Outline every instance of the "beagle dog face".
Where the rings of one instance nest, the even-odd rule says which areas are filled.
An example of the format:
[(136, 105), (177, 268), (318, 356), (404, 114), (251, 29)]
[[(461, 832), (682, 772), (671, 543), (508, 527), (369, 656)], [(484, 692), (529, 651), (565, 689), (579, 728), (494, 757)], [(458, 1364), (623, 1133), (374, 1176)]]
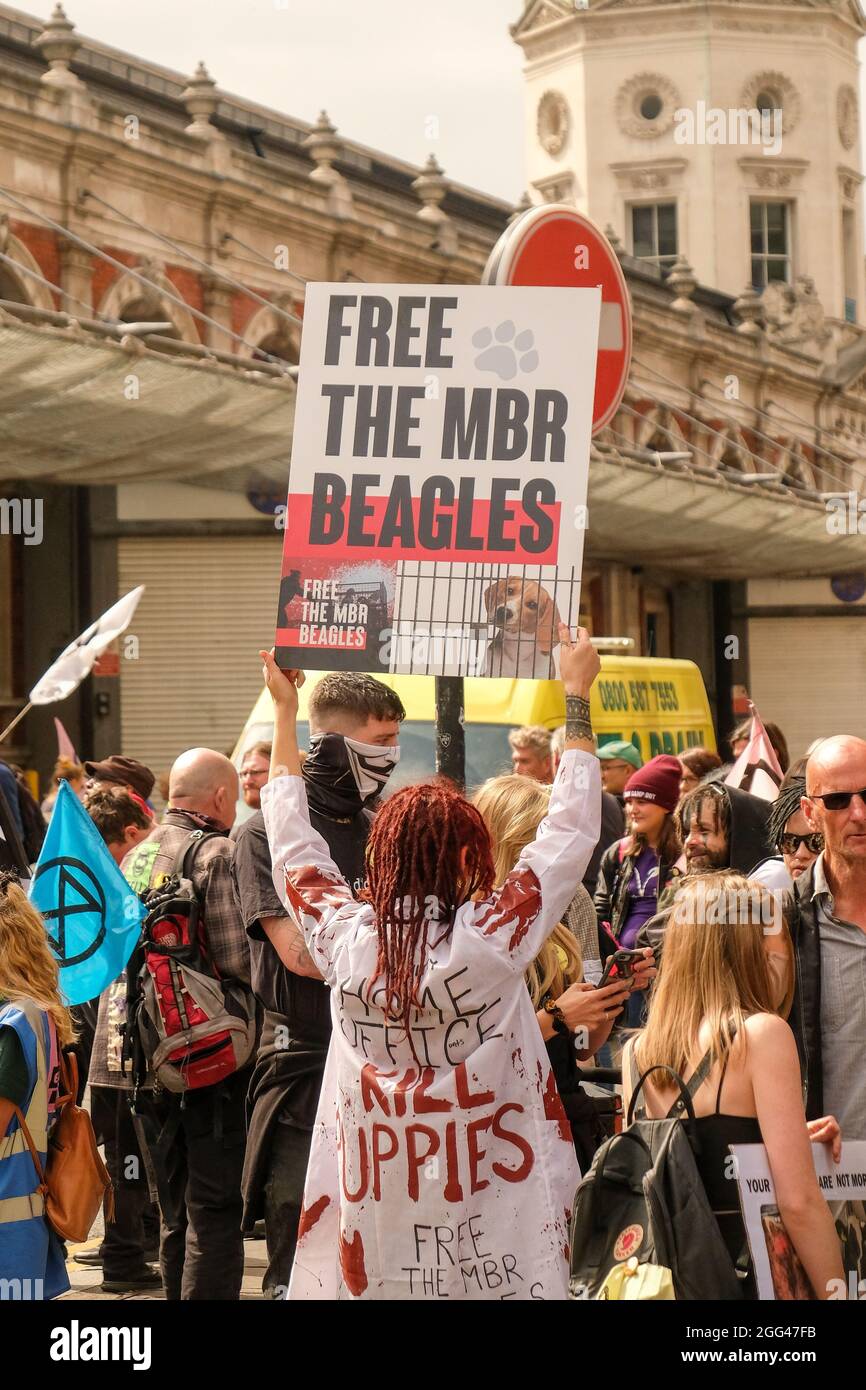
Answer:
[(556, 604), (545, 588), (534, 581), (512, 576), (497, 580), (483, 594), (488, 620), (508, 634), (526, 634), (529, 641), (536, 634), (539, 650), (547, 655), (558, 642), (558, 630), (561, 619)]

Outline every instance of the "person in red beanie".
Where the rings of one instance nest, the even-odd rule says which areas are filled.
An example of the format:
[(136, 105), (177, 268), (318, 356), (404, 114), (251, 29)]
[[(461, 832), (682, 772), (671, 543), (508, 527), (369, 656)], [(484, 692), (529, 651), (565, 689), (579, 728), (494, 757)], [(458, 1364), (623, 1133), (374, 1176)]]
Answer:
[[(608, 849), (602, 859), (595, 896), (602, 960), (619, 947), (634, 950), (639, 929), (657, 912), (657, 901), (682, 850), (673, 814), (679, 798), (679, 787), (682, 771), (678, 758), (668, 755), (658, 755), (633, 774), (626, 782), (623, 793), (628, 834)], [(621, 1024), (629, 1027), (640, 1026), (645, 1004), (642, 993), (634, 990)]]

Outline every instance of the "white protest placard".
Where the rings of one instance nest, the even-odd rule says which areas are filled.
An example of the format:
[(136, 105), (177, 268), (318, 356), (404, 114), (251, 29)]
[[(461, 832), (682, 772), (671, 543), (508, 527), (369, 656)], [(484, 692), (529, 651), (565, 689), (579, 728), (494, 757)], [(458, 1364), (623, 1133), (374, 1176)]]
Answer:
[(470, 286), (350, 285), (309, 285), (306, 301), (275, 646), (280, 666), (396, 673), (548, 677), (558, 673), (558, 623), (577, 624), (601, 293), (599, 289)]
[[(812, 1297), (810, 1286), (779, 1213), (766, 1151), (763, 1145), (732, 1145), (731, 1150), (735, 1163), (734, 1171), (755, 1273), (758, 1295), (762, 1301)], [(843, 1144), (841, 1161), (836, 1165), (827, 1144), (812, 1144), (812, 1153), (819, 1185), (831, 1207), (842, 1250), (845, 1281), (844, 1287), (827, 1291), (832, 1299), (866, 1299), (866, 1142), (852, 1141)]]

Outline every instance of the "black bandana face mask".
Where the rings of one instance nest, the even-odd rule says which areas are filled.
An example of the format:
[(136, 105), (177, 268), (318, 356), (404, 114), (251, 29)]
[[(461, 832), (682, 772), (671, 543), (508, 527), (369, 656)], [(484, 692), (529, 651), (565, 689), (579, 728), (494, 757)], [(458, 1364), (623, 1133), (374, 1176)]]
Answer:
[(303, 766), (303, 776), (307, 787), (309, 804), (313, 809), (334, 817), (351, 817), (357, 815), (380, 794), (400, 756), (400, 747), (369, 745), (336, 733), (325, 733), (311, 736), (309, 752)]

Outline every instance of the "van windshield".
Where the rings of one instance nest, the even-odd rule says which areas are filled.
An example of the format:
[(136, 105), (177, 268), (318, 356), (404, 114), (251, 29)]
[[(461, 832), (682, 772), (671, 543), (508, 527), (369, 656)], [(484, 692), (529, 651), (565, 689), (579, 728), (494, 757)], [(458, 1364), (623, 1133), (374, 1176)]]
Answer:
[[(511, 752), (507, 735), (513, 726), (509, 724), (466, 724), (466, 786), (470, 792), (488, 778), (511, 772)], [(432, 777), (435, 773), (435, 728), (432, 722), (406, 720), (401, 727), (400, 738), (401, 758), (388, 783), (389, 792), (405, 785)], [(249, 726), (234, 760), (239, 767), (245, 751), (257, 742), (269, 742), (273, 734), (273, 725), (264, 723)], [(298, 739), (302, 750), (309, 747), (309, 726), (307, 721), (298, 721)], [(239, 816), (243, 820), (249, 813), (240, 801)]]
[[(466, 724), (466, 786), (471, 791), (488, 778), (511, 771), (511, 752), (507, 736), (512, 725), (486, 724)], [(405, 785), (432, 777), (435, 773), (435, 727), (431, 722), (406, 720), (401, 726), (400, 737), (401, 758), (387, 784), (389, 792)], [(309, 741), (309, 725), (299, 721), (298, 728), (299, 744), (307, 749)]]

